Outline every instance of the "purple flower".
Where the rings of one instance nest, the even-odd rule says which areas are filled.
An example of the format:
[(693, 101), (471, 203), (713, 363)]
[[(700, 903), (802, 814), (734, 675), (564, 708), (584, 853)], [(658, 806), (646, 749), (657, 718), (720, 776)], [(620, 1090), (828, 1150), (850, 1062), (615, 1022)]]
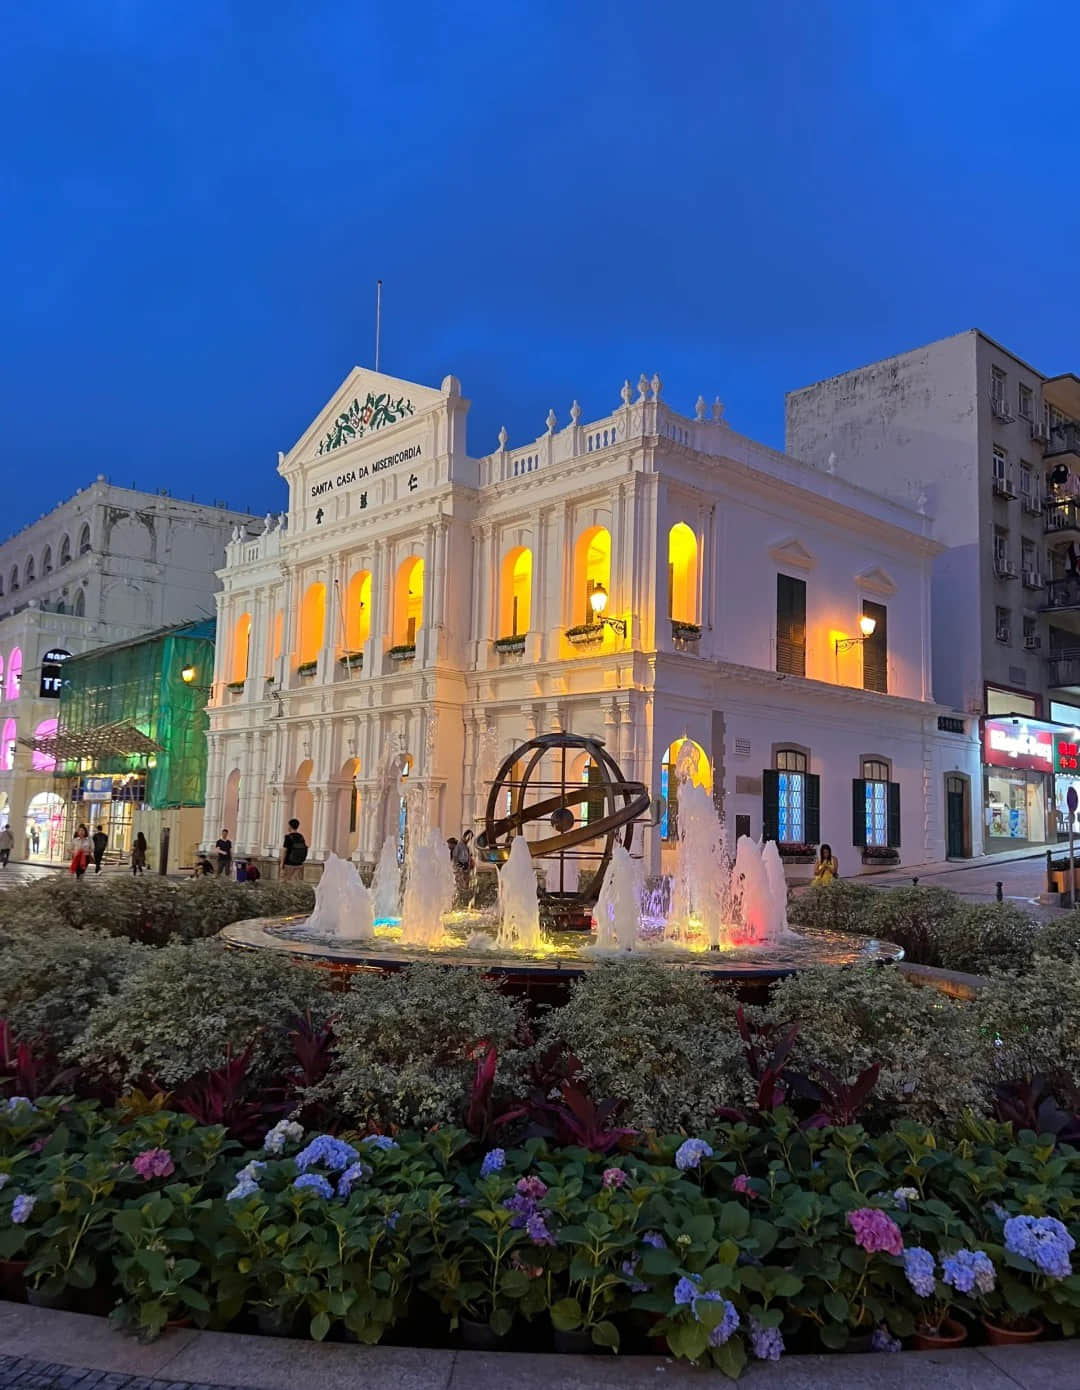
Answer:
[(539, 1202), (547, 1193), (548, 1187), (539, 1177), (530, 1176), (519, 1179), (516, 1185), (517, 1191), (528, 1199)]
[(358, 1152), (352, 1145), (325, 1133), (313, 1139), (295, 1158), (296, 1165), (302, 1172), (308, 1168), (318, 1164), (324, 1166), (334, 1172), (346, 1170), (358, 1157)]
[(676, 1152), (674, 1161), (677, 1168), (681, 1171), (698, 1168), (702, 1158), (707, 1158), (713, 1156), (713, 1150), (707, 1142), (693, 1137), (683, 1142)]
[(961, 1293), (967, 1294), (976, 1291), (984, 1295), (994, 1290), (996, 1279), (994, 1267), (986, 1252), (961, 1249), (942, 1258), (943, 1281)]
[(501, 1148), (494, 1148), (485, 1155), (480, 1168), (480, 1177), (485, 1178), (503, 1169), (506, 1159), (505, 1151)]
[(339, 1197), (347, 1198), (351, 1191), (352, 1187), (356, 1182), (363, 1181), (370, 1175), (371, 1171), (369, 1166), (358, 1160), (351, 1165), (339, 1178), (337, 1191)]
[(756, 1359), (775, 1361), (780, 1359), (785, 1349), (783, 1338), (779, 1328), (763, 1327), (755, 1318), (750, 1317), (750, 1335), (752, 1352)]
[(920, 1297), (927, 1298), (934, 1294), (935, 1286), (935, 1261), (933, 1255), (927, 1250), (921, 1247), (908, 1247), (903, 1253), (905, 1275), (914, 1292)]
[(12, 1096), (4, 1103), (3, 1109), (10, 1113), (15, 1111), (22, 1107), (26, 1107), (32, 1112), (36, 1113), (37, 1107), (32, 1103), (30, 1099), (24, 1096)]
[(29, 1194), (17, 1194), (13, 1200), (11, 1216), (13, 1224), (24, 1224), (29, 1217), (37, 1199)]
[(170, 1176), (174, 1171), (174, 1165), (170, 1153), (166, 1150), (159, 1147), (141, 1152), (134, 1158), (132, 1166), (134, 1170), (144, 1181), (148, 1181), (152, 1178)]
[(606, 1188), (620, 1188), (627, 1182), (627, 1174), (619, 1168), (615, 1167), (611, 1167), (604, 1170), (602, 1177), (602, 1185)]
[(744, 1174), (740, 1173), (733, 1179), (732, 1186), (732, 1190), (737, 1193), (753, 1197), (755, 1194), (751, 1186), (749, 1178)]
[(392, 1232), (396, 1229), (400, 1216), (400, 1211), (394, 1210), (386, 1215), (385, 1220), (385, 1224), (388, 1230)]
[[(730, 1301), (722, 1300), (724, 1304), (724, 1313), (721, 1321), (712, 1328), (709, 1335), (709, 1347), (718, 1347), (724, 1345), (739, 1326), (740, 1320), (738, 1312)], [(703, 1295), (707, 1299), (710, 1295)], [(717, 1300), (720, 1295), (716, 1295)]]
[(235, 1186), (226, 1194), (226, 1201), (241, 1200), (260, 1191), (258, 1183), (252, 1177), (240, 1176)]
[(863, 1208), (848, 1212), (847, 1219), (854, 1233), (856, 1243), (869, 1253), (883, 1252), (899, 1256), (903, 1249), (903, 1237), (897, 1225), (882, 1211), (872, 1208)]
[(1054, 1278), (1067, 1278), (1071, 1273), (1071, 1252), (1075, 1247), (1075, 1241), (1061, 1222), (1053, 1217), (1034, 1217), (1025, 1215), (1009, 1218), (1004, 1225), (1005, 1245), (1007, 1250), (1029, 1260), (1037, 1266), (1042, 1273)]
[(361, 1141), (363, 1145), (372, 1147), (381, 1151), (387, 1151), (398, 1148), (398, 1144), (391, 1137), (380, 1134), (374, 1134), (366, 1137)]
[(645, 1293), (650, 1292), (652, 1286), (641, 1281), (637, 1276), (637, 1272), (640, 1260), (636, 1255), (632, 1260), (623, 1261), (620, 1267), (621, 1272), (629, 1284), (632, 1293)]
[(259, 1176), (266, 1167), (266, 1163), (258, 1160), (251, 1160), (237, 1174), (237, 1180), (249, 1179), (254, 1182), (258, 1182)]
[(898, 1208), (903, 1212), (907, 1212), (909, 1208), (909, 1203), (919, 1200), (919, 1194), (917, 1189), (910, 1187), (899, 1187), (893, 1193), (893, 1198)]
[(885, 1326), (879, 1325), (872, 1334), (870, 1343), (872, 1352), (895, 1353), (902, 1351), (902, 1345), (899, 1339), (892, 1337)]
[(555, 1238), (547, 1228), (545, 1215), (539, 1212), (535, 1212), (527, 1217), (525, 1224), (525, 1228), (530, 1239), (535, 1245), (555, 1245)]
[(684, 1277), (679, 1279), (675, 1287), (673, 1295), (675, 1306), (681, 1306), (692, 1305), (699, 1294), (699, 1276)]
[(324, 1176), (314, 1173), (304, 1173), (295, 1179), (293, 1187), (297, 1189), (312, 1189), (325, 1199), (331, 1199), (334, 1195), (334, 1190), (330, 1183)]
[(655, 1231), (650, 1231), (643, 1234), (641, 1239), (644, 1244), (655, 1249), (667, 1249), (667, 1243), (663, 1235)]

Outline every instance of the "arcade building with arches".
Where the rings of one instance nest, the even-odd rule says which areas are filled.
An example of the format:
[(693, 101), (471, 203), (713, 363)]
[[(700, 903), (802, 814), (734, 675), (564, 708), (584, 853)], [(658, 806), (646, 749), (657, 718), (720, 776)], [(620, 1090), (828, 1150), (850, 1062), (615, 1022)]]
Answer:
[[(289, 488), (288, 509), (255, 538), (236, 529), (219, 576), (217, 650), (211, 703), (204, 843), (228, 826), (238, 853), (275, 860), (288, 819), (296, 816), (309, 845), (308, 875), (332, 852), (371, 865), (387, 835), (481, 828), (490, 780), (513, 748), (544, 733), (566, 731), (601, 739), (624, 775), (651, 790), (653, 813), (634, 842), (649, 874), (667, 867), (677, 833), (679, 778), (688, 774), (709, 789), (733, 833), (775, 838), (795, 874), (823, 840), (831, 844), (844, 872), (982, 853), (978, 724), (933, 700), (929, 571), (937, 547), (929, 517), (741, 436), (702, 397), (687, 415), (667, 405), (658, 376), (625, 384), (611, 413), (587, 423), (576, 400), (562, 422), (551, 410), (539, 438), (512, 449), (504, 428), (492, 453), (473, 458), (465, 442), (469, 403), (452, 375), (437, 389), (355, 368), (277, 467)], [(587, 786), (592, 772), (585, 757), (572, 774)]]

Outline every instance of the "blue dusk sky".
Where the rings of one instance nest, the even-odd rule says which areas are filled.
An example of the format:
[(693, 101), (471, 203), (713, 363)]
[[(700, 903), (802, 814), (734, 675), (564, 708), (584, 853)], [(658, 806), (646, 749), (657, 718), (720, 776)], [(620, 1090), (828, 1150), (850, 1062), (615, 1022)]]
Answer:
[(735, 428), (782, 447), (784, 390), (976, 325), (1046, 372), (1080, 369), (1080, 183), (1077, 179), (1080, 5), (1009, 0), (655, 0), (381, 4), (312, 0), (155, 3), (139, 0), (8, 5), (0, 63), (2, 315), (0, 371), (5, 436), (0, 535), (19, 528), (95, 477), (264, 511), (285, 501), (276, 465), (352, 366), (372, 364), (375, 278), (384, 279), (383, 370), (431, 385), (453, 371), (471, 401), (469, 452), (488, 453), (504, 423), (515, 446), (541, 433), (549, 406), (564, 424), (575, 396), (588, 420), (615, 407), (623, 378), (659, 372), (676, 409), (719, 395)]

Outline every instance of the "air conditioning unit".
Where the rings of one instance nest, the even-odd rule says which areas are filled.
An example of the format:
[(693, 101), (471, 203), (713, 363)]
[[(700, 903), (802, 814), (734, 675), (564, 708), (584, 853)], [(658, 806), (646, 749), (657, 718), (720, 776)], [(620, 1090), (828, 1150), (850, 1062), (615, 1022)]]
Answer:
[(1037, 635), (1026, 635), (1024, 641), (1025, 649), (1033, 651), (1041, 649), (1041, 637)]
[(1006, 398), (1004, 396), (991, 393), (990, 400), (993, 414), (1000, 420), (1008, 422), (1014, 418), (1010, 412)]
[(1003, 556), (996, 556), (994, 562), (995, 572), (998, 577), (1004, 579), (1015, 578), (1017, 573), (1015, 562)]
[(1033, 589), (1039, 589), (1043, 587), (1043, 578), (1040, 572), (1033, 570), (1026, 569), (1022, 571), (1022, 582), (1025, 587)]
[(1003, 476), (995, 476), (994, 481), (994, 490), (997, 495), (1009, 499), (1015, 498), (1016, 492), (1011, 480), (1007, 477)]
[(1045, 443), (1049, 441), (1049, 429), (1047, 423), (1043, 420), (1033, 420), (1031, 423), (1031, 437), (1035, 440)]

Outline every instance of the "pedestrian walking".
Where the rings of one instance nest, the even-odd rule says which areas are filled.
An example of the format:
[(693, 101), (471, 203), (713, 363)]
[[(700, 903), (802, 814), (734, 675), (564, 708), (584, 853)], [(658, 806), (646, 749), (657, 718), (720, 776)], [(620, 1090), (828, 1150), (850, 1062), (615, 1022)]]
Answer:
[(282, 879), (296, 880), (302, 878), (303, 868), (308, 852), (307, 842), (300, 831), (300, 821), (294, 818), (288, 821), (288, 832), (284, 837), (282, 850), (279, 860), (279, 872)]
[(0, 868), (6, 868), (12, 851), (14, 847), (14, 838), (9, 826), (4, 826), (0, 831)]
[(37, 825), (32, 825), (30, 832), (30, 837), (31, 851), (35, 856), (39, 851), (40, 839), (40, 835)]
[(144, 833), (140, 830), (136, 836), (133, 845), (131, 859), (131, 867), (133, 876), (143, 873), (146, 868), (148, 846)]
[(103, 857), (108, 844), (109, 837), (104, 831), (103, 826), (98, 825), (95, 832), (91, 838), (93, 860), (96, 874), (100, 874)]
[(78, 880), (83, 878), (90, 859), (91, 843), (88, 828), (85, 824), (79, 823), (72, 841), (72, 857), (70, 865), (70, 871)]
[(218, 876), (229, 876), (232, 865), (232, 859), (233, 843), (229, 837), (229, 830), (225, 828), (216, 842), (217, 862), (216, 872)]

